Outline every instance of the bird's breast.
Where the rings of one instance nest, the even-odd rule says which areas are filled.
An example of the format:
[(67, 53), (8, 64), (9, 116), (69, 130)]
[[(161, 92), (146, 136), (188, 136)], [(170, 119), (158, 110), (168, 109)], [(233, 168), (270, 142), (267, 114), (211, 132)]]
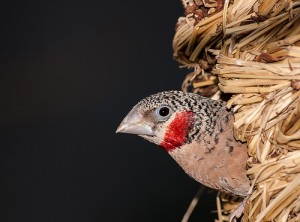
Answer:
[(246, 148), (243, 144), (237, 142), (237, 144), (230, 144), (229, 151), (225, 141), (214, 145), (206, 140), (201, 141), (195, 141), (190, 144), (186, 144), (178, 148), (173, 150), (169, 153), (184, 170), (189, 175), (197, 181), (206, 186), (229, 193), (241, 196), (246, 196), (249, 188), (249, 180), (246, 175), (246, 162), (248, 158)]

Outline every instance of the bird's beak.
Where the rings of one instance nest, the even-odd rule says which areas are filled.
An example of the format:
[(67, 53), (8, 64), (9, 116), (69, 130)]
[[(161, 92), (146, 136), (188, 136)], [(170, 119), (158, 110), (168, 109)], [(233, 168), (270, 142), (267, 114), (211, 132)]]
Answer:
[(131, 134), (144, 135), (153, 136), (154, 134), (152, 129), (149, 125), (145, 124), (145, 123), (144, 119), (142, 115), (138, 110), (136, 106), (127, 114), (127, 115), (124, 119), (119, 126), (116, 131), (116, 133), (127, 133)]

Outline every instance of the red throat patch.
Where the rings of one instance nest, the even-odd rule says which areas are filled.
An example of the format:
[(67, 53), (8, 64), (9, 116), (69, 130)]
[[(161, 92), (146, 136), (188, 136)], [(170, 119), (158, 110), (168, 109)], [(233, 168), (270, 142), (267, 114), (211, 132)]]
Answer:
[(181, 113), (176, 113), (176, 115), (174, 119), (170, 124), (167, 129), (165, 133), (164, 138), (160, 145), (167, 151), (169, 152), (182, 145), (186, 143), (186, 136), (190, 127), (191, 127), (192, 123), (192, 119), (193, 113), (191, 112), (179, 112)]

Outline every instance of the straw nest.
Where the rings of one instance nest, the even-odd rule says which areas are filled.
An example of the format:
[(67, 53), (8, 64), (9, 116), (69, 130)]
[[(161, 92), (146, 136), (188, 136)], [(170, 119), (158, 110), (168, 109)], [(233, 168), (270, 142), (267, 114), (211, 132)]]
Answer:
[[(236, 139), (247, 142), (249, 158), (248, 163), (248, 173), (252, 185), (249, 191), (250, 196), (245, 207), (244, 221), (300, 221), (300, 58), (300, 1), (292, 0), (267, 0), (263, 1), (251, 0), (183, 0), (185, 11), (185, 16), (179, 18), (173, 42), (174, 54), (175, 59), (183, 66), (194, 69), (184, 80), (182, 87), (184, 91), (191, 90), (206, 96), (217, 98), (224, 93), (232, 95), (227, 104), (228, 108), (233, 108), (235, 115), (234, 129)], [(229, 219), (223, 214), (231, 203), (219, 202), (223, 204), (222, 210), (217, 221), (225, 221)]]

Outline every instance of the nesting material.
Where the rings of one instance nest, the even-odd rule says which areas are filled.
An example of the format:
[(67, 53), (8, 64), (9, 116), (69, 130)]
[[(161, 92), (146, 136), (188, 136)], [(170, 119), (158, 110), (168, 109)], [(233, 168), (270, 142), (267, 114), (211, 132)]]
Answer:
[[(182, 86), (183, 91), (191, 90), (202, 95), (218, 97), (220, 92), (233, 95), (227, 103), (228, 108), (233, 108), (235, 115), (234, 129), (236, 139), (247, 142), (249, 158), (248, 163), (248, 174), (252, 184), (250, 197), (245, 208), (244, 221), (300, 221), (300, 1), (292, 0), (276, 0), (271, 1), (243, 0), (227, 1), (217, 0), (183, 0), (186, 16), (179, 18), (173, 42), (174, 58), (184, 67), (192, 68), (193, 70), (185, 79)], [(222, 214), (227, 210), (223, 207), (217, 221), (225, 221), (229, 219)]]

